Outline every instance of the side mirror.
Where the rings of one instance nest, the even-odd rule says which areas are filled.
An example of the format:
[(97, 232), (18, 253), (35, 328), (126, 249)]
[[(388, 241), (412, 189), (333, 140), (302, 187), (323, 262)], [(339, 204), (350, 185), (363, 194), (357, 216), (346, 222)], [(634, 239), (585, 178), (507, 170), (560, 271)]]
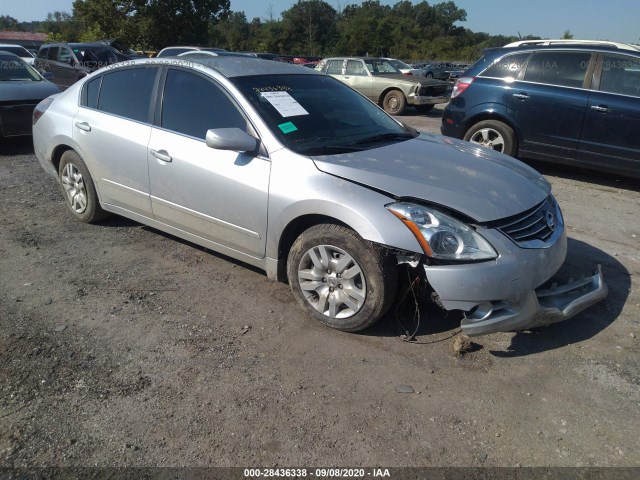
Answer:
[(242, 130), (238, 128), (221, 128), (217, 129), (208, 129), (206, 136), (206, 143), (208, 147), (221, 150), (230, 150), (242, 152), (252, 152), (256, 150), (258, 146), (258, 140)]

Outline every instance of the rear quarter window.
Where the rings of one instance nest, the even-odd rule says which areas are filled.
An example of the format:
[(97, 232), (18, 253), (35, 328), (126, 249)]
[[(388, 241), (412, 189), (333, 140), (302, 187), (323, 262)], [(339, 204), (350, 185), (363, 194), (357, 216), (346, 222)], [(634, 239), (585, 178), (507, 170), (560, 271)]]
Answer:
[(588, 68), (591, 56), (591, 52), (536, 52), (528, 61), (524, 77), (524, 81), (553, 85), (578, 88), (582, 88), (584, 83), (585, 75)]
[(509, 55), (498, 60), (480, 75), (481, 77), (504, 78), (516, 78), (529, 57), (530, 56), (530, 52), (518, 54)]

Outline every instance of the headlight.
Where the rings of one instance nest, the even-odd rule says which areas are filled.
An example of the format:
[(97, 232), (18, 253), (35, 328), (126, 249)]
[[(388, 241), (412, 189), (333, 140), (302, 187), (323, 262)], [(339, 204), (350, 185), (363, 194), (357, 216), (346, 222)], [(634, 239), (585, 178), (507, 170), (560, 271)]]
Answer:
[(411, 203), (401, 203), (388, 204), (386, 208), (399, 218), (412, 232), (423, 248), (425, 254), (435, 259), (465, 261), (491, 260), (497, 257), (497, 253), (489, 243), (479, 234), (467, 225), (434, 209)]

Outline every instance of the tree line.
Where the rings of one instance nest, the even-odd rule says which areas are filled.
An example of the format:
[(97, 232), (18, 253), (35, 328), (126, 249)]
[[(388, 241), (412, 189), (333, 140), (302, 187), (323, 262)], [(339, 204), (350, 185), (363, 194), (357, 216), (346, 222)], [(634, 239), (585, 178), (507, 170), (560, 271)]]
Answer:
[(276, 20), (271, 13), (267, 19), (255, 18), (248, 20), (244, 12), (231, 12), (229, 0), (74, 0), (72, 13), (56, 11), (48, 14), (45, 21), (22, 23), (8, 16), (0, 16), (0, 30), (20, 30), (48, 33), (50, 41), (90, 41), (117, 37), (137, 50), (157, 50), (170, 45), (193, 45), (222, 47), (234, 51), (255, 51), (302, 56), (353, 55), (387, 56), (406, 59), (438, 59), (473, 60), (479, 57), (485, 48), (501, 46), (518, 38), (472, 31), (459, 24), (466, 21), (467, 13), (452, 1), (433, 4), (424, 1), (414, 4), (408, 0), (400, 1), (392, 6), (381, 4), (379, 0), (371, 0), (337, 9), (324, 0), (299, 0)]

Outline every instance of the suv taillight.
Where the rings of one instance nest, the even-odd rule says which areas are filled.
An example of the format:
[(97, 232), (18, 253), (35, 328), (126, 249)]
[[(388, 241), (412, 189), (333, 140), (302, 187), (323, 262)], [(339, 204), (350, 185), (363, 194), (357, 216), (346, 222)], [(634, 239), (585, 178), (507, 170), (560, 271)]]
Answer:
[(32, 115), (32, 125), (35, 125), (39, 119), (45, 112), (49, 106), (53, 101), (53, 97), (49, 97), (42, 100), (35, 108)]
[(457, 79), (452, 90), (451, 99), (455, 98), (464, 92), (471, 84), (475, 79), (475, 77), (462, 77)]

